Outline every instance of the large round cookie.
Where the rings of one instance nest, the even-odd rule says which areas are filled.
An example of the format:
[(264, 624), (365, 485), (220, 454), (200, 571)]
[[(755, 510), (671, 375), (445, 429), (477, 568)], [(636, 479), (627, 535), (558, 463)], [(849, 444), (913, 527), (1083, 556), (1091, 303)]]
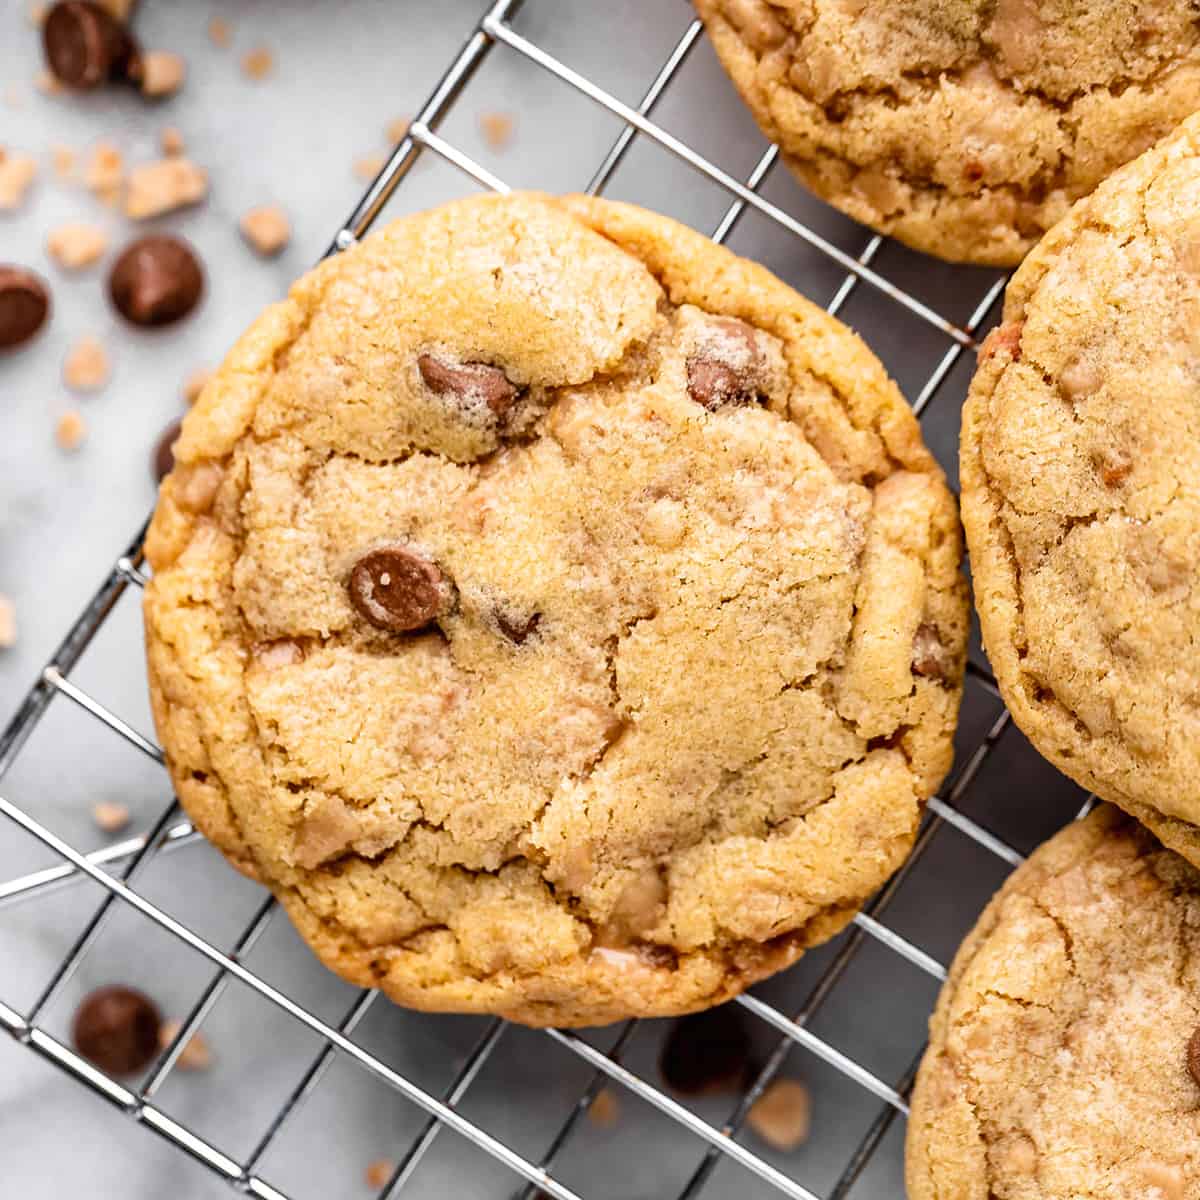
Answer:
[(1200, 15), (1194, 5), (1163, 0), (886, 0), (694, 0), (719, 56), (768, 138), (780, 146), (786, 163), (815, 193), (857, 219), (914, 247), (953, 261), (1013, 266), (1070, 205), (1200, 106)]
[(908, 1130), (906, 1174), (909, 1200), (1190, 1200), (1200, 1195), (1200, 1075), (1200, 1039), (1193, 1041), (1200, 1019), (1200, 874), (1128, 817), (1104, 805), (1088, 818), (1061, 831), (1010, 876), (958, 953), (932, 1019), (930, 1042), (916, 1082)]
[(877, 362), (854, 336), (766, 273), (678, 225), (622, 204), (526, 196), (469, 199), (395, 224), (308, 274), (240, 340), (187, 419), (148, 539), (147, 638), (154, 712), (178, 794), (199, 825), (233, 860), (274, 889), (317, 954), (343, 975), (416, 1007), (499, 1012), (529, 1023), (580, 1024), (699, 1008), (725, 999), (835, 933), (905, 857), (925, 799), (947, 768), (960, 687), (966, 613), (956, 509), (911, 414)]
[(1046, 756), (1077, 781), (1144, 820), (1168, 844), (1200, 865), (1200, 345), (1200, 117), (1193, 117), (1172, 137), (1128, 166), (1081, 204), (1035, 249), (1009, 286), (1002, 326), (988, 336), (964, 411), (961, 447), (962, 503), (984, 642), (1005, 699), (1018, 725)]

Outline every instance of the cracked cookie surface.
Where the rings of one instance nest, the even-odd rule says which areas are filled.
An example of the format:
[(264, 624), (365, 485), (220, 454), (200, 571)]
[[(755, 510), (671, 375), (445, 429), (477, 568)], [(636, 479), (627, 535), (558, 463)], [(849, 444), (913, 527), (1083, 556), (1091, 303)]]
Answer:
[(911, 1200), (1189, 1200), (1200, 1194), (1200, 1077), (1189, 1070), (1190, 1048), (1200, 1022), (1200, 873), (1114, 807), (1103, 806), (1053, 837), (1010, 877), (959, 950), (931, 1021), (930, 1042), (914, 1088), (906, 1151), (907, 1192)]
[(1015, 266), (1043, 233), (1113, 170), (1134, 158), (1200, 106), (1200, 6), (1168, 0), (831, 0), (694, 0), (719, 57), (768, 138), (778, 145), (792, 171), (819, 196), (866, 224), (921, 250), (954, 261)]
[(923, 804), (948, 767), (964, 657), (966, 599), (955, 505), (903, 399), (859, 339), (765, 272), (665, 218), (597, 199), (473, 198), (397, 222), (307, 274), (243, 336), (187, 418), (148, 538), (147, 643), (154, 713), (178, 795), (199, 826), (242, 869), (272, 887), (321, 959), (345, 976), (419, 1008), (498, 1012), (528, 1023), (580, 1024), (698, 1009), (725, 999), (837, 932), (905, 857)]
[(986, 341), (964, 411), (960, 449), (963, 510), (984, 644), (1015, 721), (1040, 751), (1077, 782), (1142, 819), (1166, 843), (1200, 866), (1200, 661), (1195, 653), (1200, 627), (1200, 365), (1200, 117), (1192, 117), (1174, 135), (1119, 172), (1075, 208), (1029, 257), (1009, 285), (1002, 324)]

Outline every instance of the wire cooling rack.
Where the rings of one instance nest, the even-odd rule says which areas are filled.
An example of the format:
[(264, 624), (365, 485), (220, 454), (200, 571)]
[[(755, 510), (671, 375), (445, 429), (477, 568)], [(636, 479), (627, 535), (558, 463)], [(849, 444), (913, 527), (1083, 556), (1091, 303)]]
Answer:
[[(179, 917), (143, 883), (153, 863), (203, 842), (173, 802), (144, 833), (88, 854), (67, 843), (24, 807), (7, 797), (11, 769), (55, 700), (63, 700), (161, 767), (162, 753), (151, 740), (71, 678), (82, 657), (121, 600), (144, 586), (139, 532), (92, 596), (0, 737), (0, 814), (53, 855), (52, 865), (0, 881), (0, 914), (90, 882), (99, 898), (73, 943), (28, 1004), (10, 1005), (0, 961), (0, 1029), (243, 1193), (274, 1200), (305, 1194), (302, 1185), (271, 1182), (275, 1153), (338, 1071), (338, 1087), (357, 1086), (364, 1075), (403, 1098), (418, 1117), (403, 1145), (382, 1147), (396, 1163), (379, 1196), (446, 1194), (422, 1185), (422, 1167), (446, 1140), (464, 1139), (500, 1167), (496, 1194), (558, 1198), (679, 1195), (786, 1196), (799, 1200), (900, 1195), (902, 1128), (927, 1016), (950, 953), (995, 884), (1036, 842), (1091, 801), (1043, 765), (1014, 731), (977, 650), (969, 669), (955, 772), (929, 808), (912, 857), (839, 939), (737, 1001), (753, 1027), (759, 1067), (742, 1095), (693, 1103), (664, 1091), (653, 1068), (653, 1049), (665, 1022), (632, 1022), (602, 1033), (516, 1031), (497, 1019), (468, 1026), (479, 1033), (437, 1087), (405, 1070), (361, 1033), (378, 993), (358, 992), (334, 1015), (249, 965), (278, 909), (259, 897), (249, 922), (225, 942)], [(531, 78), (539, 71), (620, 129), (585, 189), (596, 194), (610, 189), (631, 152), (649, 147), (725, 197), (711, 237), (731, 242), (748, 220), (758, 223), (749, 244), (786, 278), (801, 247), (799, 288), (808, 292), (835, 271), (828, 311), (852, 321), (881, 353), (920, 350), (921, 374), (903, 379), (927, 435), (952, 477), (959, 407), (978, 337), (994, 314), (1004, 278), (930, 263), (845, 221), (792, 189), (772, 147), (740, 178), (655, 121), (704, 35), (699, 22), (680, 4), (680, 36), (633, 107), (520, 31), (519, 0), (498, 0), (481, 17), (381, 171), (333, 239), (329, 254), (346, 248), (366, 232), (420, 159), (435, 156), (486, 189), (508, 190), (502, 179), (439, 133), (490, 55), (517, 56)], [(111, 922), (131, 913), (159, 930), (205, 979), (175, 1037), (135, 1087), (109, 1077), (76, 1054), (47, 1015), (70, 991), (70, 982)], [(309, 1035), (287, 1092), (254, 1135), (249, 1151), (229, 1149), (174, 1110), (166, 1085), (188, 1040), (236, 984)], [(792, 1154), (772, 1151), (743, 1129), (751, 1106), (780, 1072), (809, 1077), (816, 1116), (814, 1139)], [(554, 1076), (578, 1082), (577, 1100), (547, 1104), (534, 1088), (521, 1093), (488, 1073), (514, 1038)], [(636, 1099), (635, 1129), (615, 1129), (588, 1154), (577, 1148), (599, 1136), (585, 1117), (601, 1088)], [(510, 1137), (494, 1106), (472, 1103), (485, 1089), (533, 1115), (519, 1137)], [(421, 1040), (442, 1018), (403, 1014), (405, 1036)], [(634, 1192), (615, 1182), (622, 1160), (636, 1163)], [(455, 1178), (456, 1150), (438, 1176)]]

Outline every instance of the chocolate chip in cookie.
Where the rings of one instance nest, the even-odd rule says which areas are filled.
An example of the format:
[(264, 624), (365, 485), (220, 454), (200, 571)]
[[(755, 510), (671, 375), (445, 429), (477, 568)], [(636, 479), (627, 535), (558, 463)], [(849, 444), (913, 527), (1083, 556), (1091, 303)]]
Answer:
[(755, 403), (762, 393), (763, 358), (758, 345), (753, 327), (738, 319), (726, 317), (710, 317), (705, 332), (705, 336), (687, 360), (688, 393), (693, 400), (711, 411), (726, 405), (745, 405)]
[(466, 406), (481, 402), (498, 418), (504, 418), (518, 398), (519, 390), (498, 367), (480, 362), (456, 362), (425, 353), (418, 357), (418, 368), (423, 382), (435, 395), (456, 398)]
[(447, 591), (444, 577), (435, 565), (406, 547), (397, 545), (374, 550), (363, 557), (353, 566), (348, 585), (351, 602), (362, 617), (377, 628), (392, 632), (404, 632), (419, 629), (434, 620), (444, 610)]
[(526, 616), (515, 616), (502, 610), (497, 610), (495, 616), (496, 624), (503, 635), (510, 641), (516, 645), (522, 645), (536, 632), (541, 620), (541, 613), (535, 612)]
[(729, 1090), (741, 1091), (751, 1071), (751, 1048), (749, 1035), (739, 1009), (732, 1004), (680, 1018), (668, 1036), (660, 1055), (659, 1066), (663, 1079), (671, 1090), (684, 1095), (698, 1095)]
[(1198, 1026), (1189, 1040), (1187, 1047), (1187, 1067), (1194, 1080), (1200, 1086), (1200, 1026)]

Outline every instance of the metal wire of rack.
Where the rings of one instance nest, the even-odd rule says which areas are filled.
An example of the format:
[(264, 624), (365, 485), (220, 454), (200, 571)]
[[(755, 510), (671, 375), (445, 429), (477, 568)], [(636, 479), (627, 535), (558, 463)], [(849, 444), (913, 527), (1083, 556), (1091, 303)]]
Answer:
[[(920, 1046), (902, 1076), (889, 1082), (811, 1030), (812, 1021), (868, 943), (877, 944), (935, 982), (945, 978), (944, 965), (882, 921), (890, 904), (942, 829), (967, 839), (1006, 868), (1021, 862), (1022, 854), (963, 811), (965, 797), (1009, 724), (1002, 709), (965, 756), (942, 796), (933, 798), (915, 849), (903, 868), (861, 912), (797, 1010), (785, 1012), (752, 993), (739, 998), (744, 1010), (777, 1037), (761, 1068), (720, 1125), (710, 1123), (622, 1061), (636, 1023), (627, 1023), (606, 1052), (575, 1033), (547, 1029), (543, 1035), (591, 1069), (588, 1083), (537, 1159), (519, 1152), (460, 1111), (460, 1104), (505, 1035), (505, 1023), (491, 1020), (445, 1091), (435, 1096), (369, 1051), (353, 1036), (379, 994), (360, 992), (336, 1024), (327, 1021), (246, 966), (247, 956), (278, 912), (272, 899), (264, 901), (230, 947), (222, 949), (146, 898), (135, 886), (149, 861), (198, 841), (199, 836), (173, 801), (146, 832), (92, 853), (84, 854), (1, 794), (0, 814), (56, 854), (57, 865), (0, 882), (0, 907), (24, 902), (88, 879), (103, 888), (104, 897), (31, 1006), (19, 1011), (0, 998), (0, 1024), (13, 1038), (196, 1160), (236, 1189), (264, 1200), (287, 1200), (287, 1194), (264, 1179), (259, 1166), (277, 1139), (339, 1055), (422, 1109), (427, 1118), (379, 1194), (386, 1199), (400, 1195), (437, 1139), (448, 1128), (511, 1170), (523, 1200), (541, 1192), (560, 1200), (580, 1200), (580, 1194), (554, 1176), (555, 1165), (602, 1085), (625, 1087), (697, 1139), (702, 1155), (679, 1195), (684, 1200), (701, 1195), (717, 1167), (731, 1161), (792, 1200), (841, 1200), (849, 1193), (898, 1117), (904, 1117)], [(946, 346), (912, 403), (919, 417), (933, 401), (997, 304), (1004, 280), (990, 283), (965, 321), (958, 324), (875, 270), (885, 239), (872, 235), (853, 257), (759, 193), (778, 156), (769, 147), (744, 180), (735, 178), (655, 122), (653, 112), (704, 33), (692, 18), (635, 108), (626, 104), (518, 32), (512, 21), (522, 0), (496, 0), (484, 14), (412, 122), (407, 134), (337, 233), (327, 252), (343, 250), (364, 234), (422, 155), (437, 155), (487, 189), (508, 190), (505, 183), (437, 132), (487, 55), (505, 51), (550, 74), (622, 122), (622, 129), (585, 189), (602, 193), (636, 138), (646, 138), (724, 190), (729, 204), (711, 236), (724, 242), (750, 209), (832, 261), (845, 275), (826, 309), (838, 314), (859, 288), (872, 290), (881, 304), (898, 306), (936, 331)], [(41, 1017), (75, 971), (116, 907), (132, 908), (212, 966), (210, 976), (176, 1035), (136, 1089), (102, 1073), (44, 1027)], [(249, 1154), (237, 1158), (168, 1113), (155, 1099), (187, 1043), (234, 979), (317, 1036), (321, 1045)], [(875, 1115), (831, 1189), (822, 1196), (738, 1140), (748, 1113), (796, 1046), (815, 1056), (880, 1102)], [(140, 530), (86, 605), (0, 737), (0, 782), (55, 698), (65, 698), (157, 764), (163, 757), (156, 744), (71, 681), (71, 673), (124, 592), (144, 586)], [(971, 666), (971, 683), (998, 700), (995, 686), (985, 670)]]

